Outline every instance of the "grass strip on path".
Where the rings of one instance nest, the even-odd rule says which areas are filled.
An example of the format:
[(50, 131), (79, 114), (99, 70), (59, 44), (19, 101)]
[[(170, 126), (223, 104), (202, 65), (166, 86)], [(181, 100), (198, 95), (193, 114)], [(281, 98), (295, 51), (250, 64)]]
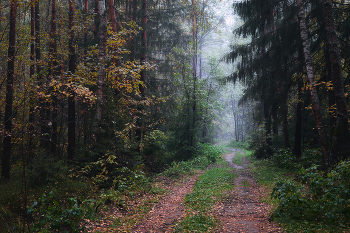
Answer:
[(214, 167), (199, 177), (199, 179), (194, 186), (192, 193), (187, 194), (184, 201), (187, 211), (187, 216), (174, 226), (175, 232), (211, 232), (219, 227), (219, 223), (216, 217), (212, 214), (211, 214), (213, 206), (218, 202), (224, 200), (227, 194), (227, 191), (233, 188), (234, 178), (238, 176), (232, 172), (232, 168), (224, 167), (225, 168)]

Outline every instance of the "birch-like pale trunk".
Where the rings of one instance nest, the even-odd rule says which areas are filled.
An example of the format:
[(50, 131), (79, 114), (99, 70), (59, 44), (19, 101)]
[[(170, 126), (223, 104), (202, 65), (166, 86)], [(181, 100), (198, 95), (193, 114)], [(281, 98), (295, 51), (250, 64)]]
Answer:
[(310, 44), (308, 38), (307, 29), (305, 20), (303, 0), (297, 0), (298, 14), (298, 18), (300, 29), (300, 33), (305, 61), (306, 66), (307, 78), (309, 85), (311, 97), (313, 114), (314, 115), (321, 144), (322, 153), (322, 157), (323, 167), (325, 167), (329, 164), (326, 164), (329, 156), (328, 142), (327, 138), (322, 121), (322, 116), (320, 108), (319, 98), (317, 93), (315, 80), (312, 59), (310, 49)]

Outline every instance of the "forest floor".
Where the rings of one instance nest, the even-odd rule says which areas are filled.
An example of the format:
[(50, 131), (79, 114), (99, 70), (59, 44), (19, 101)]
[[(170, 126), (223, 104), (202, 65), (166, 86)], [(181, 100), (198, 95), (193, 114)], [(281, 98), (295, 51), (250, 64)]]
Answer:
[[(228, 191), (226, 198), (222, 201), (217, 203), (211, 211), (221, 224), (215, 232), (240, 232), (244, 233), (265, 232), (282, 232), (282, 229), (270, 219), (271, 206), (261, 200), (266, 196), (266, 192), (263, 187), (258, 185), (250, 172), (249, 163), (249, 159), (245, 157), (241, 157), (240, 163), (238, 164), (232, 162), (237, 153), (242, 151), (235, 149), (228, 149), (232, 152), (223, 155), (224, 159), (238, 176), (234, 180), (234, 189)], [(141, 218), (142, 220), (128, 226), (122, 224), (117, 227), (112, 229), (110, 224), (100, 224), (99, 226), (91, 227), (89, 232), (140, 232), (144, 233), (159, 232), (173, 232), (175, 224), (186, 216), (186, 209), (183, 203), (184, 198), (186, 194), (191, 193), (193, 187), (201, 174), (205, 173), (205, 171), (199, 171), (186, 177), (175, 183), (168, 178), (162, 177), (158, 177), (158, 181), (168, 190), (163, 196), (157, 198), (154, 205), (147, 210)], [(118, 216), (119, 210), (113, 213)]]

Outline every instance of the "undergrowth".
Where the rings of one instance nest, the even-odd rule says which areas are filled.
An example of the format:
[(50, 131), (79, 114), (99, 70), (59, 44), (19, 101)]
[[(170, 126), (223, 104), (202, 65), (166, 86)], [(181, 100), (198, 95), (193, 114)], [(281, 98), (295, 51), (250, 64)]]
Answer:
[(185, 161), (176, 161), (172, 162), (171, 166), (160, 175), (162, 175), (167, 176), (173, 178), (177, 178), (183, 175), (190, 173), (191, 171), (198, 170), (202, 170), (206, 169), (209, 165), (216, 162), (221, 154), (223, 150), (220, 147), (208, 144), (200, 144), (199, 150), (193, 159)]
[(281, 180), (277, 182), (272, 193), (272, 197), (280, 201), (274, 216), (278, 217), (280, 221), (287, 225), (291, 229), (295, 229), (295, 227), (290, 227), (288, 223), (291, 219), (304, 222), (303, 230), (316, 230), (333, 229), (332, 232), (344, 232), (350, 230), (350, 226), (348, 221), (350, 217), (350, 162), (342, 162), (337, 167), (326, 173), (317, 170), (318, 166), (315, 165), (307, 169), (302, 168), (298, 173), (298, 179), (294, 180)]
[(343, 162), (333, 169), (327, 172), (319, 170), (321, 157), (319, 149), (306, 149), (299, 160), (295, 158), (291, 150), (281, 149), (271, 154), (268, 159), (254, 159), (251, 166), (251, 169), (259, 184), (264, 186), (266, 191), (265, 200), (274, 206), (271, 217), (282, 225), (286, 232), (349, 232), (350, 228), (348, 221), (350, 217), (350, 179), (350, 162)]
[[(23, 199), (24, 191), (22, 182), (1, 183), (0, 198), (0, 232), (76, 232), (84, 231), (84, 228), (89, 226), (81, 223), (83, 219), (91, 219), (87, 222), (98, 222), (109, 227), (130, 229), (139, 222), (166, 191), (163, 187), (153, 182), (153, 178), (145, 173), (143, 166), (132, 169), (120, 166), (116, 161), (116, 156), (108, 152), (98, 160), (76, 168), (68, 167), (64, 164), (56, 165), (50, 161), (42, 163), (38, 168), (43, 170), (41, 174), (50, 174), (39, 179), (30, 179), (30, 186), (27, 190), (27, 200)], [(173, 162), (171, 166), (159, 175), (177, 178), (190, 174), (195, 170), (204, 170), (211, 164), (216, 162), (222, 152), (222, 148), (206, 144), (200, 144), (196, 154), (191, 160)], [(102, 213), (107, 213), (116, 209), (126, 214), (119, 218), (104, 218)], [(13, 170), (14, 179), (21, 181), (21, 170)], [(26, 223), (21, 216), (26, 215)], [(135, 200), (139, 200), (137, 204), (133, 204)], [(28, 178), (34, 177), (29, 173)], [(54, 171), (54, 176), (50, 175)]]

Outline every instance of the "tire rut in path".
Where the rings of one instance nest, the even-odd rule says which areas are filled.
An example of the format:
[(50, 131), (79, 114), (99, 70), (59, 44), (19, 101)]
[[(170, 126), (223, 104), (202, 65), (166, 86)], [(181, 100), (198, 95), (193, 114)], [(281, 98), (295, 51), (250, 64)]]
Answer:
[(171, 189), (170, 193), (164, 196), (152, 209), (146, 216), (145, 219), (131, 232), (140, 232), (144, 233), (157, 232), (171, 232), (172, 230), (171, 225), (176, 221), (180, 219), (184, 216), (185, 212), (185, 208), (182, 203), (186, 194), (191, 192), (193, 187), (198, 178), (204, 172), (188, 177), (183, 181), (178, 184)]
[(242, 167), (232, 162), (232, 160), (237, 152), (241, 150), (231, 149), (232, 153), (224, 155), (224, 159), (229, 162), (230, 167), (234, 168), (236, 173), (239, 176), (234, 180), (235, 186), (234, 190), (230, 191), (228, 198), (222, 203), (216, 207), (216, 215), (221, 222), (222, 226), (222, 232), (240, 232), (244, 233), (267, 232), (282, 232), (278, 225), (269, 221), (269, 215), (270, 206), (266, 203), (261, 202), (261, 199), (264, 194), (262, 187), (259, 187), (253, 178), (248, 168), (249, 162), (245, 157), (242, 158), (243, 162)]

